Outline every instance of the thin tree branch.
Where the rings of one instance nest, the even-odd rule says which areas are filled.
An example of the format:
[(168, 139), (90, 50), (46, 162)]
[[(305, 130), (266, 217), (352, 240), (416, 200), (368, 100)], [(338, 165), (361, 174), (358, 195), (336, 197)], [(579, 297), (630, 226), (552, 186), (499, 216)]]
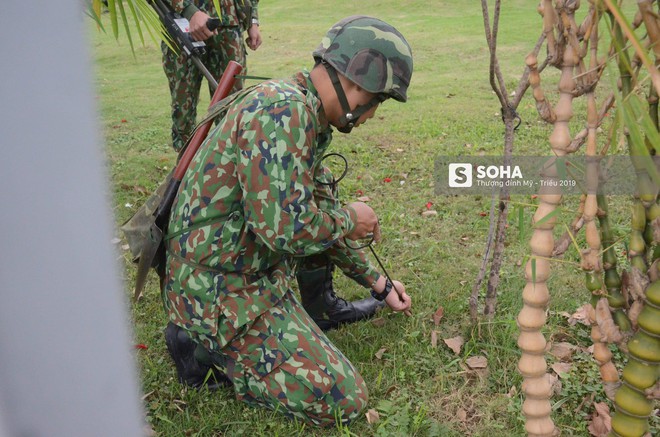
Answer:
[[(505, 87), (498, 88), (495, 79), (496, 74), (494, 70), (499, 69), (496, 60), (496, 42), (494, 39), (497, 33), (498, 23), (494, 20), (493, 27), (493, 31), (491, 31), (487, 0), (481, 0), (485, 33), (490, 55), (489, 77), (490, 83), (500, 102), (502, 108), (506, 108), (509, 106)], [(496, 17), (499, 18), (499, 10), (500, 0), (496, 0)], [(500, 74), (497, 79), (501, 80), (500, 85), (502, 85), (503, 81)]]
[(469, 302), (470, 317), (473, 324), (476, 324), (478, 320), (478, 297), (482, 282), (484, 280), (492, 246), (493, 245), (494, 227), (495, 222), (494, 218), (495, 202), (495, 192), (493, 188), (490, 212), (489, 217), (490, 221), (486, 247), (482, 260), (479, 272), (476, 280), (473, 286)]

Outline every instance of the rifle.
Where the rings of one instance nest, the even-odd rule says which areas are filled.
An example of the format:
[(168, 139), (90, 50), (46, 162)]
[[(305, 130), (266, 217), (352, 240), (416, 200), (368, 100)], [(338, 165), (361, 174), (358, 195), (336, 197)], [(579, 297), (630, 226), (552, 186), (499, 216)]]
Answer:
[[(205, 43), (202, 41), (197, 41), (193, 40), (189, 32), (189, 24), (188, 20), (172, 10), (170, 6), (162, 0), (149, 0), (150, 5), (154, 8), (158, 15), (170, 38), (178, 47), (182, 51), (188, 56), (204, 75), (207, 79), (213, 91), (217, 88), (218, 84), (216, 80), (199, 58), (205, 54)], [(207, 28), (212, 31), (218, 28), (220, 24), (220, 18), (209, 18), (206, 24)]]
[[(134, 298), (137, 301), (141, 295), (150, 268), (155, 268), (161, 280), (161, 288), (165, 274), (165, 245), (162, 238), (166, 232), (173, 202), (184, 175), (198, 149), (206, 137), (214, 121), (209, 120), (198, 127), (182, 154), (175, 168), (158, 188), (138, 210), (121, 228), (125, 234), (135, 260), (138, 264), (135, 287)], [(229, 95), (234, 84), (236, 77), (242, 70), (242, 66), (234, 61), (230, 61), (222, 76), (211, 100), (210, 107)]]

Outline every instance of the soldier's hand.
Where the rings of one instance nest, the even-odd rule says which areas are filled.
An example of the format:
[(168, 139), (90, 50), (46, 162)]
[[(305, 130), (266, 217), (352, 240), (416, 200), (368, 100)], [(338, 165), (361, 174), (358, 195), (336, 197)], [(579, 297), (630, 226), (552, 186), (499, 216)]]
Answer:
[(357, 213), (357, 219), (353, 231), (345, 237), (352, 240), (357, 240), (365, 238), (373, 234), (374, 238), (380, 238), (380, 230), (377, 217), (372, 208), (363, 202), (353, 202), (347, 206), (351, 208)]
[(387, 296), (385, 300), (387, 304), (393, 311), (400, 312), (405, 312), (409, 317), (410, 313), (408, 310), (411, 308), (411, 299), (409, 295), (405, 292), (405, 288), (401, 282), (393, 280), (393, 287), (391, 291)]
[(248, 30), (248, 38), (245, 40), (249, 48), (254, 51), (262, 44), (262, 39), (259, 28), (258, 24), (253, 24)]
[(217, 34), (217, 30), (212, 31), (208, 29), (206, 24), (210, 16), (202, 11), (196, 11), (188, 22), (190, 23), (189, 32), (195, 41), (204, 41), (212, 36)]

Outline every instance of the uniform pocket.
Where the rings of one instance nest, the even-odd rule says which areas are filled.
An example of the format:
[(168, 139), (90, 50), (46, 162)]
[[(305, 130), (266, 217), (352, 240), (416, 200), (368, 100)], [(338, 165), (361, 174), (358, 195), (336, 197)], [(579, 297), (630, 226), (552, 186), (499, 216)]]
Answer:
[(258, 380), (259, 380), (271, 373), (282, 365), (290, 357), (290, 353), (278, 340), (271, 332), (262, 333), (251, 329), (239, 340), (241, 343), (240, 350), (240, 364)]

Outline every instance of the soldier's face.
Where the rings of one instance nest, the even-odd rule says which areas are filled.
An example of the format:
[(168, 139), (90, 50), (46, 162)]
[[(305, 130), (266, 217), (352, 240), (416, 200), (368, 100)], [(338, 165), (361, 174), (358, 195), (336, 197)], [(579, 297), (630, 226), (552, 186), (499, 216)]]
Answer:
[[(354, 85), (347, 94), (347, 99), (351, 108), (355, 108), (366, 104), (372, 101), (372, 100), (376, 95)], [(374, 116), (379, 105), (375, 105), (368, 111), (361, 116), (360, 117), (355, 124), (355, 127), (359, 126)]]
[(355, 124), (355, 127), (359, 126), (364, 123), (375, 115), (376, 111), (378, 108), (380, 104), (378, 104), (362, 115)]

